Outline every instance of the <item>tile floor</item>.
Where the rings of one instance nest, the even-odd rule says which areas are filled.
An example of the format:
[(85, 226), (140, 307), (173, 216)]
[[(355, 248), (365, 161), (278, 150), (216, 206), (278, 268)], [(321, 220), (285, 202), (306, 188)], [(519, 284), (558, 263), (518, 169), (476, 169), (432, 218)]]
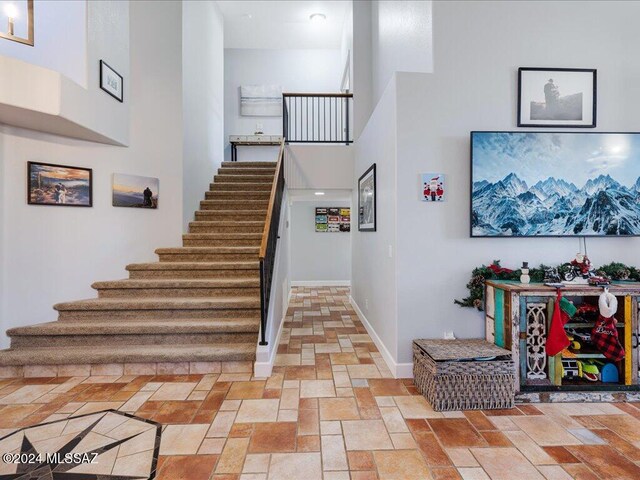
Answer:
[[(459, 479), (472, 480), (640, 479), (640, 404), (555, 404), (523, 405), (512, 410), (435, 413), (409, 380), (392, 380), (389, 370), (348, 302), (348, 288), (300, 288), (294, 291), (273, 373), (269, 379), (252, 378), (245, 371), (246, 365), (226, 365), (220, 374), (189, 375), (28, 378), (0, 380), (0, 438), (26, 426), (109, 409), (115, 409), (164, 424), (156, 477), (165, 480), (284, 480)], [(118, 474), (127, 475), (126, 465), (136, 465), (120, 453)]]

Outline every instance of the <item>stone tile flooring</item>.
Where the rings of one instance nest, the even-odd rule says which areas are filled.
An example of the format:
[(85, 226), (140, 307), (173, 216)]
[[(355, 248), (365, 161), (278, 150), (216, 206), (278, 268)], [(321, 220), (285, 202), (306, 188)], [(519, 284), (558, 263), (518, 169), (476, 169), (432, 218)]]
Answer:
[[(409, 380), (395, 380), (349, 304), (347, 288), (298, 288), (293, 292), (272, 377), (268, 379), (251, 378), (244, 364), (226, 364), (220, 373), (201, 375), (119, 376), (0, 379), (0, 438), (27, 426), (110, 409), (118, 410), (164, 424), (156, 477), (165, 480), (256, 480), (487, 479), (500, 480), (555, 479), (640, 479), (640, 404), (539, 404), (498, 411), (434, 412)], [(118, 452), (118, 469), (111, 474), (136, 475), (137, 461)], [(38, 432), (48, 429), (35, 429), (29, 434), (31, 442), (45, 444), (48, 437), (38, 438)]]

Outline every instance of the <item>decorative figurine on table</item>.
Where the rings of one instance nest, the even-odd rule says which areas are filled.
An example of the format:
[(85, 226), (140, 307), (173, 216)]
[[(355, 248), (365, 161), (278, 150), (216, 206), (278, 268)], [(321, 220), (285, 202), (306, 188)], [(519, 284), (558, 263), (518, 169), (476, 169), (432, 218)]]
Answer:
[(529, 284), (530, 282), (530, 278), (529, 271), (528, 262), (523, 262), (523, 264), (521, 270), (520, 282), (523, 284)]
[(557, 268), (553, 267), (545, 267), (544, 283), (545, 285), (555, 287), (557, 288), (565, 286), (561, 283), (562, 279)]
[(593, 268), (587, 254), (577, 253), (574, 259), (570, 263), (563, 265), (563, 280), (565, 283), (582, 284), (587, 285), (589, 278), (593, 275)]

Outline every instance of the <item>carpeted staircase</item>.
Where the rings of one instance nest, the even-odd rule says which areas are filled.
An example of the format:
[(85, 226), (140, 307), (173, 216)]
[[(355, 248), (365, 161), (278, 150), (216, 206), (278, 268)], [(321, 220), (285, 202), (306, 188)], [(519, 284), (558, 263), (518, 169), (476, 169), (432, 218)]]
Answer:
[[(185, 365), (190, 367), (190, 373), (206, 373), (207, 367), (222, 362), (248, 362), (254, 360), (260, 320), (259, 250), (276, 164), (264, 162), (224, 162), (189, 226), (189, 233), (183, 235), (183, 247), (156, 249), (160, 262), (128, 265), (129, 279), (97, 282), (91, 286), (98, 291), (98, 298), (57, 304), (58, 321), (11, 329), (6, 332), (11, 339), (11, 349), (0, 351), (0, 368), (7, 372), (19, 375), (23, 366), (48, 366), (40, 371), (56, 372), (55, 366), (115, 365), (123, 366), (123, 372), (138, 373), (160, 365), (169, 373), (175, 370), (184, 373)], [(172, 364), (179, 365), (176, 369), (166, 368)], [(60, 367), (59, 373), (71, 369)]]

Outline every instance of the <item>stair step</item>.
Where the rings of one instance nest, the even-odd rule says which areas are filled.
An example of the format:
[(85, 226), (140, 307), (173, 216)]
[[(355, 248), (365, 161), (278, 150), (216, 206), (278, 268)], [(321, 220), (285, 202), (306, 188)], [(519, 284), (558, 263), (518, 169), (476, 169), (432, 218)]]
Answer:
[(229, 245), (240, 246), (259, 246), (262, 238), (262, 233), (190, 233), (188, 234), (183, 234), (183, 246), (188, 247), (205, 246), (225, 246)]
[(53, 308), (58, 311), (60, 321), (107, 320), (132, 320), (145, 321), (161, 319), (192, 318), (259, 318), (260, 296), (227, 296), (212, 298), (199, 298), (177, 297), (173, 298), (157, 297), (133, 298), (106, 298), (90, 299), (56, 304)]
[(215, 183), (210, 183), (210, 191), (235, 191), (239, 190), (246, 191), (264, 191), (271, 192), (272, 186), (272, 182), (266, 183), (256, 183), (249, 181), (244, 182), (237, 182)]
[(214, 183), (256, 183), (268, 184), (270, 185), (273, 183), (274, 175), (248, 175), (214, 175)]
[(255, 260), (250, 261), (212, 262), (163, 262), (131, 264), (126, 267), (129, 273), (131, 279), (152, 278), (225, 278), (238, 277), (259, 278), (259, 262)]
[(277, 162), (248, 161), (237, 162), (223, 161), (221, 165), (224, 169), (229, 167), (234, 168), (250, 168), (255, 167), (274, 168), (277, 166)]
[(53, 322), (24, 327), (13, 328), (6, 332), (11, 339), (11, 347), (38, 347), (55, 346), (110, 345), (116, 346), (125, 345), (184, 344), (247, 343), (256, 341), (259, 330), (259, 319), (227, 319), (219, 320), (179, 319), (170, 321), (161, 320), (142, 322)]
[(201, 210), (211, 211), (213, 210), (218, 211), (222, 210), (229, 211), (236, 211), (240, 210), (247, 211), (256, 211), (265, 212), (268, 207), (269, 199), (216, 199), (202, 200), (200, 203)]
[(203, 220), (191, 222), (189, 224), (189, 229), (190, 233), (262, 233), (264, 230), (265, 219), (260, 220), (239, 221), (219, 220)]
[(230, 279), (135, 279), (95, 282), (91, 287), (98, 290), (99, 298), (146, 297), (202, 297), (229, 296), (239, 296), (260, 295), (260, 281), (256, 278)]
[(245, 246), (243, 247), (190, 247), (162, 248), (156, 249), (155, 253), (159, 256), (160, 262), (185, 261), (211, 261), (222, 260), (226, 261), (233, 260), (257, 260), (259, 252), (259, 246)]
[(149, 363), (164, 362), (168, 363), (189, 362), (248, 361), (255, 360), (255, 342), (253, 343), (219, 344), (187, 345), (172, 345), (171, 349), (164, 345), (89, 346), (67, 347), (63, 349), (56, 347), (41, 347), (0, 350), (0, 366), (19, 365), (57, 365), (80, 364)]
[(270, 196), (270, 190), (259, 191), (237, 190), (217, 190), (205, 192), (205, 199), (210, 200), (216, 199), (225, 200), (244, 199), (269, 200)]
[(242, 168), (232, 167), (219, 168), (218, 173), (220, 175), (270, 175), (272, 178), (275, 174), (275, 167), (246, 167)]
[(199, 210), (195, 212), (195, 220), (246, 220), (265, 222), (267, 210), (265, 208), (261, 210)]

